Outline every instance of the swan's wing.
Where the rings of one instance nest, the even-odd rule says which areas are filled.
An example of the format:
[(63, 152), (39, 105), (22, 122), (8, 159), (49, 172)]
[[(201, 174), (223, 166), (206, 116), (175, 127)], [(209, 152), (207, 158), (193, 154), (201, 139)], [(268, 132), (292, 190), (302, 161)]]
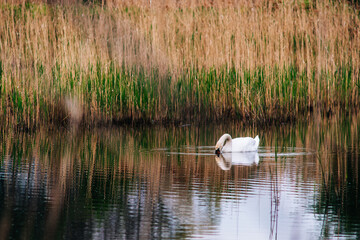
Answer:
[(255, 139), (250, 137), (245, 137), (241, 138), (236, 138), (232, 140), (232, 152), (240, 152), (255, 151), (257, 150), (259, 143), (259, 139), (257, 136)]

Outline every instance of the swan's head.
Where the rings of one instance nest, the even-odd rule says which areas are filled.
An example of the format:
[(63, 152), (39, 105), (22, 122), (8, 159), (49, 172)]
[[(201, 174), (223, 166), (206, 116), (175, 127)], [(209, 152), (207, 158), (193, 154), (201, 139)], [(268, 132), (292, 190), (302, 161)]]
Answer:
[(219, 148), (216, 148), (215, 153), (218, 157), (219, 156), (221, 152)]
[(224, 134), (218, 141), (216, 144), (215, 149), (215, 154), (219, 155), (222, 151), (223, 148), (228, 141), (231, 141), (231, 136), (228, 134)]

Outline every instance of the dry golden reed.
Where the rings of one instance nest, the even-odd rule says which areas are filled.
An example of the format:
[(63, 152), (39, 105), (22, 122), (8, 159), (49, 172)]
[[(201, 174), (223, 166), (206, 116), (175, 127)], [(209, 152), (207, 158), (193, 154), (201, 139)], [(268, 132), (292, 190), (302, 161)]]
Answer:
[(328, 1), (214, 1), (210, 4), (202, 1), (167, 1), (164, 5), (158, 1), (128, 2), (114, 1), (90, 1), (82, 5), (74, 1), (62, 1), (51, 4), (9, 1), (0, 5), (0, 75), (1, 93), (0, 116), (3, 123), (37, 127), (41, 123), (62, 122), (70, 118), (63, 99), (76, 99), (82, 109), (84, 123), (121, 121), (196, 120), (217, 120), (225, 118), (266, 121), (279, 118), (286, 119), (298, 116), (318, 107), (324, 113), (329, 113), (340, 107), (348, 109), (359, 106), (360, 23), (358, 10), (346, 2)]

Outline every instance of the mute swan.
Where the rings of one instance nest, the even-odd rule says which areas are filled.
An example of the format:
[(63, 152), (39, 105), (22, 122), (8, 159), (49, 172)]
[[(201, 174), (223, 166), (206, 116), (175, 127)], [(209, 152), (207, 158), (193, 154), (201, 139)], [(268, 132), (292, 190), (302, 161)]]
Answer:
[(225, 152), (246, 152), (257, 151), (259, 144), (259, 137), (257, 136), (254, 138), (248, 137), (238, 138), (232, 139), (230, 135), (228, 134), (224, 134), (218, 141), (215, 147), (215, 153), (218, 154)]

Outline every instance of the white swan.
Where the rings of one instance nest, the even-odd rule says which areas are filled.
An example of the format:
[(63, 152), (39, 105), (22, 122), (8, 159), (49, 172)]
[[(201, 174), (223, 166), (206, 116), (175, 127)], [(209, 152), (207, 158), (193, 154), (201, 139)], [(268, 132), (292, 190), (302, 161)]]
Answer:
[(254, 138), (249, 137), (235, 138), (233, 140), (229, 134), (224, 134), (218, 141), (215, 147), (215, 153), (218, 154), (228, 152), (246, 152), (257, 151), (259, 144), (259, 137), (257, 136)]

